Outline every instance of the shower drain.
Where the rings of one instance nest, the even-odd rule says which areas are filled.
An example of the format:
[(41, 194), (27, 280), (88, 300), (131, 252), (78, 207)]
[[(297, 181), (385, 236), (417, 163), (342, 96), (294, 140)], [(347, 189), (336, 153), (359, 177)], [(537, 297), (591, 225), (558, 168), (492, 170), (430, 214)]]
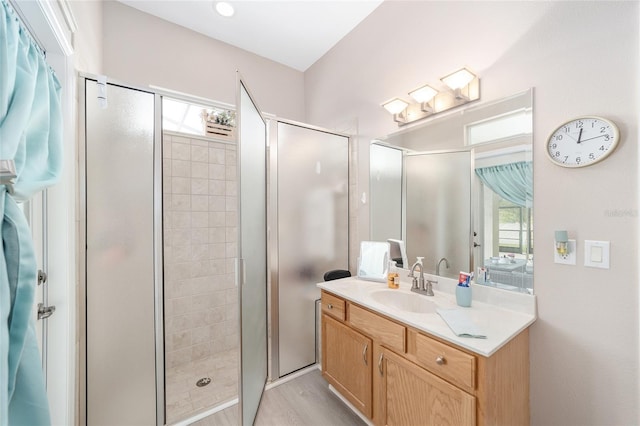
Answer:
[(211, 378), (207, 377), (205, 377), (200, 379), (196, 382), (196, 386), (201, 387), (202, 387), (206, 386), (211, 383)]

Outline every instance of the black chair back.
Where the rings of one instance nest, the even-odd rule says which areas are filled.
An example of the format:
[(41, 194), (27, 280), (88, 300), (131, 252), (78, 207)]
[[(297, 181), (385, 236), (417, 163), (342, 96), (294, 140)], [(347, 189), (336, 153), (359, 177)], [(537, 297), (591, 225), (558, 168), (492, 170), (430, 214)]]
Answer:
[(351, 277), (351, 273), (347, 270), (343, 270), (337, 269), (338, 270), (333, 270), (329, 271), (324, 274), (324, 281), (329, 281), (344, 278)]

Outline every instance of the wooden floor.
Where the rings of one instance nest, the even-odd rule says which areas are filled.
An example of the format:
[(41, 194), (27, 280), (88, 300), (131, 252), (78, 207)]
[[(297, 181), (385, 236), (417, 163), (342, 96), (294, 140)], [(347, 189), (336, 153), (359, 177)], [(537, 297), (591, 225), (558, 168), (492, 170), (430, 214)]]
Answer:
[[(266, 391), (263, 397), (254, 426), (357, 426), (366, 424), (329, 390), (327, 382), (322, 378), (319, 369), (313, 371), (283, 384)], [(193, 424), (197, 426), (235, 426), (239, 424), (237, 404)]]

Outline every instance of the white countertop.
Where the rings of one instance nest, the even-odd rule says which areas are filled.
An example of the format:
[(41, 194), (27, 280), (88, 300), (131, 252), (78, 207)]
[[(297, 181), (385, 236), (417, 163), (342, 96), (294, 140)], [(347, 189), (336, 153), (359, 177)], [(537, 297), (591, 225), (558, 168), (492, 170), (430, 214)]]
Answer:
[[(515, 293), (472, 284), (473, 299), (471, 308), (458, 307), (453, 293), (434, 289), (435, 296), (430, 297), (410, 292), (410, 284), (402, 282), (399, 289), (390, 290), (385, 283), (361, 280), (354, 277), (316, 284), (320, 288), (410, 326), (481, 355), (488, 357), (529, 326), (536, 320), (535, 296)], [(467, 337), (460, 337), (454, 334), (437, 312), (429, 313), (415, 313), (397, 309), (375, 301), (370, 294), (381, 290), (409, 293), (413, 297), (425, 298), (436, 304), (438, 308), (453, 308), (464, 309), (475, 324), (483, 331), (487, 338), (483, 339)], [(452, 286), (449, 283), (440, 287), (450, 290)], [(500, 305), (490, 303), (496, 300)]]

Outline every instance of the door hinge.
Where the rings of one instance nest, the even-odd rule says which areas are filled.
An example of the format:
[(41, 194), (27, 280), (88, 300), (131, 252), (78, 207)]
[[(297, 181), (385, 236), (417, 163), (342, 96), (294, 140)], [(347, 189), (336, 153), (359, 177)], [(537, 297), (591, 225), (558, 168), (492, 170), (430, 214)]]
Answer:
[(45, 284), (47, 281), (47, 275), (44, 271), (40, 270), (38, 270), (37, 277), (37, 281), (38, 285)]
[(55, 311), (55, 306), (44, 306), (44, 304), (39, 302), (38, 306), (37, 315), (37, 319), (39, 320), (49, 318)]

